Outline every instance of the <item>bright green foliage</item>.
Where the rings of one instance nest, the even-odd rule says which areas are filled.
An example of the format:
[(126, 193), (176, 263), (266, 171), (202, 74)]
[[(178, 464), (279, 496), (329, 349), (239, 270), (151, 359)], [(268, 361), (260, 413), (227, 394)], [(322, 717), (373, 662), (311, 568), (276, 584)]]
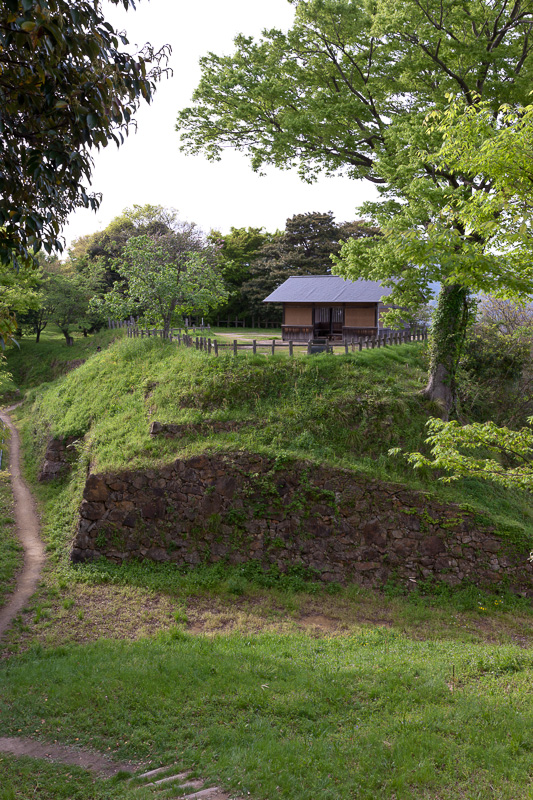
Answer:
[(505, 104), (495, 112), (493, 105), (484, 102), (468, 107), (457, 101), (443, 114), (433, 114), (430, 119), (444, 134), (443, 146), (438, 154), (438, 164), (446, 163), (449, 168), (484, 180), (490, 191), (474, 193), (461, 202), (450, 206), (449, 213), (454, 214), (465, 227), (482, 232), (484, 236), (500, 254), (504, 253), (511, 266), (524, 271), (523, 256), (529, 261), (533, 242), (530, 225), (533, 208), (531, 185), (533, 176), (533, 105), (515, 108)]
[[(434, 281), (458, 287), (440, 297), (442, 327), (436, 325), (428, 395), (450, 410), (454, 401), (454, 375), (471, 303), (470, 291), (522, 291), (532, 285), (528, 268), (517, 272), (485, 248), (483, 238), (477, 231), (467, 231), (445, 211), (452, 199), (488, 190), (485, 179), (435, 166), (434, 154), (442, 145), (442, 132), (425, 124), (429, 112), (447, 107), (449, 94), (459, 95), (465, 104), (473, 104), (480, 95), (496, 108), (503, 103), (524, 104), (530, 90), (533, 64), (529, 41), (533, 10), (532, 2), (433, 0), (378, 0), (370, 4), (359, 0), (300, 0), (296, 4), (296, 21), (289, 32), (268, 31), (258, 43), (245, 36), (237, 37), (235, 55), (221, 57), (211, 54), (202, 60), (203, 75), (194, 97), (195, 105), (181, 112), (177, 122), (186, 151), (202, 151), (216, 160), (228, 145), (248, 152), (255, 170), (268, 163), (283, 168), (297, 166), (304, 180), (313, 180), (320, 171), (370, 180), (380, 187), (381, 201), (361, 209), (386, 235), (372, 242), (352, 240), (344, 247), (338, 269), (344, 276), (374, 279), (394, 287), (392, 302), (415, 309), (426, 301)], [(449, 299), (455, 299), (462, 292), (461, 309), (454, 324)]]
[(225, 300), (227, 295), (221, 276), (210, 262), (208, 257), (197, 252), (183, 251), (181, 240), (172, 233), (159, 236), (139, 236), (129, 239), (123, 249), (123, 257), (115, 264), (124, 282), (115, 284), (114, 289), (94, 304), (104, 315), (117, 319), (123, 319), (130, 315), (140, 316), (148, 324), (162, 323), (164, 330), (167, 334), (172, 323), (181, 321), (185, 314), (204, 314)]
[(32, 309), (36, 309), (39, 303), (37, 291), (38, 277), (29, 263), (25, 262), (17, 272), (7, 265), (0, 265), (0, 343), (3, 348), (12, 339), (17, 329), (17, 315), (22, 315)]
[[(7, 264), (26, 258), (43, 246), (47, 252), (63, 249), (59, 234), (68, 214), (76, 207), (99, 208), (100, 196), (88, 192), (84, 185), (90, 181), (92, 165), (89, 149), (104, 147), (110, 142), (122, 143), (141, 99), (151, 102), (156, 83), (162, 76), (168, 48), (156, 52), (149, 43), (136, 55), (129, 55), (126, 36), (117, 32), (105, 20), (99, 0), (4, 0), (0, 12), (0, 70), (2, 77), (0, 88), (0, 197), (0, 262)], [(135, 6), (132, 0), (110, 0), (127, 8)]]
[[(427, 424), (430, 434), (426, 441), (431, 451), (431, 459), (418, 453), (411, 453), (407, 459), (416, 467), (427, 466), (445, 470), (452, 473), (440, 479), (448, 482), (467, 476), (490, 480), (506, 487), (533, 490), (533, 429), (529, 426), (516, 431), (503, 427), (499, 427), (493, 422), (477, 423), (461, 426), (455, 421), (445, 422), (439, 419), (430, 419)], [(533, 417), (529, 417), (529, 424), (533, 426)], [(486, 456), (487, 450), (492, 455)]]

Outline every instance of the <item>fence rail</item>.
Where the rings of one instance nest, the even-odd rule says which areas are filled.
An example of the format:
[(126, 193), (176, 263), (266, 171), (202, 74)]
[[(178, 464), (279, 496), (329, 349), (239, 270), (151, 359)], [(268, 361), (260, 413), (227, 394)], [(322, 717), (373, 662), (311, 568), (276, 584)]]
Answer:
[[(126, 328), (126, 334), (128, 338), (165, 338), (174, 342), (178, 345), (196, 349), (217, 356), (221, 353), (229, 352), (235, 355), (240, 351), (256, 353), (269, 353), (273, 355), (278, 352), (288, 351), (289, 356), (293, 356), (296, 350), (304, 348), (308, 353), (316, 352), (316, 346), (312, 345), (312, 339), (308, 342), (296, 341), (281, 341), (273, 339), (270, 343), (255, 339), (247, 342), (240, 342), (236, 339), (226, 342), (221, 342), (214, 338), (196, 335), (196, 329), (191, 336), (188, 330), (176, 329), (170, 329), (167, 335), (163, 330), (157, 328), (149, 329), (139, 328), (136, 323), (126, 322), (115, 322), (112, 327)], [(330, 343), (324, 348), (331, 353), (335, 347), (340, 347), (346, 353), (397, 345), (413, 342), (427, 340), (428, 332), (426, 328), (397, 331), (388, 331), (380, 335), (353, 337), (349, 340), (338, 344)]]

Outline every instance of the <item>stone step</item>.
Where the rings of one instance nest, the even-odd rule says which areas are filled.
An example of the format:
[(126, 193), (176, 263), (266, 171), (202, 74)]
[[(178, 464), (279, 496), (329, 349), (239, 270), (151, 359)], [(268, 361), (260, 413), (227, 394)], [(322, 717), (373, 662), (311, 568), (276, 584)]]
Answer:
[[(149, 778), (173, 768), (176, 765), (168, 765), (170, 766), (165, 766), (157, 768), (141, 774), (133, 776), (137, 779), (142, 779)], [(186, 777), (191, 773), (187, 772), (182, 774)]]
[(222, 791), (217, 787), (211, 787), (198, 791), (194, 793), (179, 797), (179, 800), (201, 800), (201, 798), (205, 798), (205, 800), (230, 800), (230, 796)]

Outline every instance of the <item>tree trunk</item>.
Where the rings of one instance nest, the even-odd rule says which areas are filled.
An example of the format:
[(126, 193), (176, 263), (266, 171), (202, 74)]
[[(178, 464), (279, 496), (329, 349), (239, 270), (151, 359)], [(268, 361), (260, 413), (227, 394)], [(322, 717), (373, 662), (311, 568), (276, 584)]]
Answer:
[(64, 336), (66, 341), (66, 345), (69, 346), (73, 346), (74, 342), (74, 338), (70, 335), (69, 331), (64, 329), (60, 329)]
[(430, 341), (430, 359), (429, 380), (424, 392), (425, 396), (438, 403), (442, 410), (443, 419), (447, 420), (455, 408), (456, 400), (456, 373), (464, 342), (471, 311), (469, 290), (462, 286), (454, 284), (442, 286), (433, 320)]
[(37, 328), (36, 333), (36, 343), (39, 343), (40, 339), (41, 329), (39, 328)]

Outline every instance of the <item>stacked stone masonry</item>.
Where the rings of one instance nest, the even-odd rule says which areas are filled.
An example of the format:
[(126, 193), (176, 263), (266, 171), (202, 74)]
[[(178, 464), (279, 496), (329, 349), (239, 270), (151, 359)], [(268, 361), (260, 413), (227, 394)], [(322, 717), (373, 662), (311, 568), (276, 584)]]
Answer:
[(315, 570), (322, 580), (378, 587), (391, 580), (413, 587), (418, 581), (441, 580), (453, 586), (465, 581), (488, 586), (503, 583), (528, 596), (533, 596), (533, 566), (528, 560), (528, 550), (499, 537), (471, 513), (399, 486), (368, 480), (349, 471), (327, 469), (299, 461), (281, 463), (253, 454), (237, 453), (220, 455), (201, 455), (154, 470), (88, 475), (71, 557), (76, 562), (104, 557), (117, 563), (140, 558), (189, 566), (223, 560), (235, 564), (257, 559), (265, 568), (276, 564), (282, 571), (295, 564)]
[(42, 466), (38, 476), (39, 482), (46, 482), (59, 477), (70, 469), (70, 462), (75, 456), (74, 445), (78, 441), (78, 437), (70, 437), (66, 438), (51, 438), (48, 442)]

